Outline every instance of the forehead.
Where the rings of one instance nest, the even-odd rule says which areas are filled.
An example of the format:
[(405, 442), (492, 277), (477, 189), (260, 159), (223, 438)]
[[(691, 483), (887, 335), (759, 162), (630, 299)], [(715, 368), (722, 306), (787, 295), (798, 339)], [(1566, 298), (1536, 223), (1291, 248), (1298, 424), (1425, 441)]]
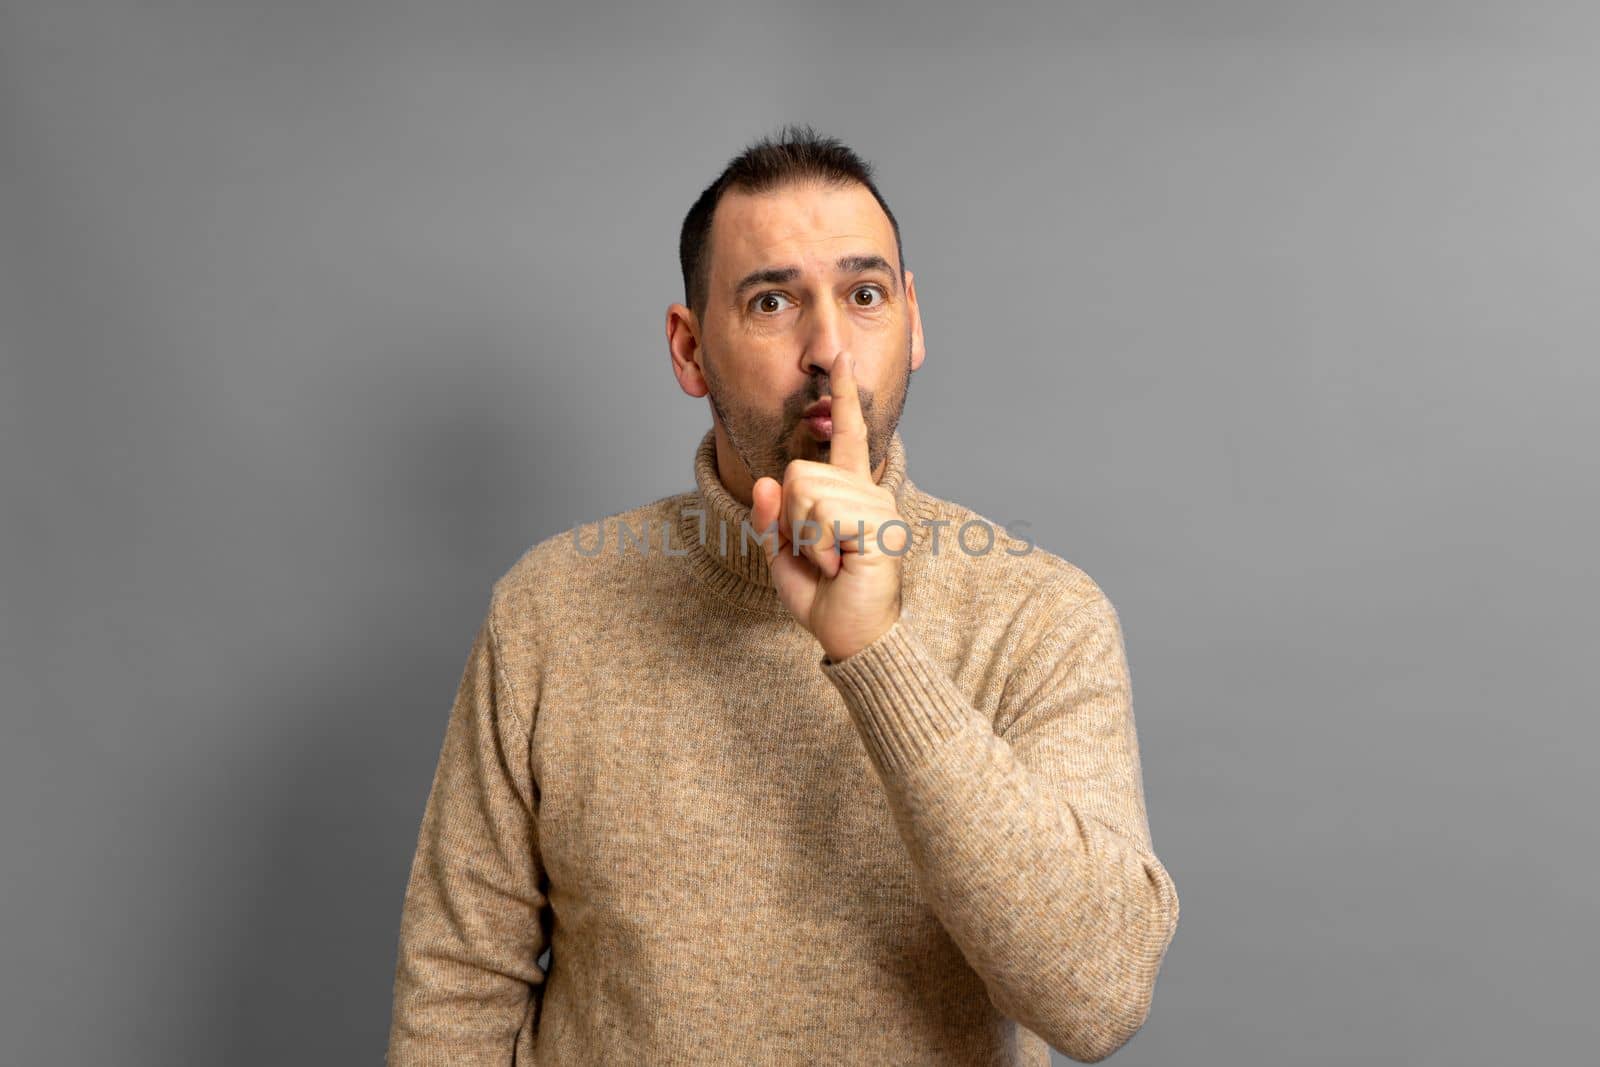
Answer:
[(866, 186), (854, 182), (838, 187), (806, 182), (755, 194), (742, 190), (728, 190), (718, 202), (711, 227), (711, 286), (724, 289), (749, 271), (764, 267), (798, 266), (802, 271), (828, 271), (842, 254), (879, 254), (891, 264), (897, 261), (893, 228), (886, 214)]

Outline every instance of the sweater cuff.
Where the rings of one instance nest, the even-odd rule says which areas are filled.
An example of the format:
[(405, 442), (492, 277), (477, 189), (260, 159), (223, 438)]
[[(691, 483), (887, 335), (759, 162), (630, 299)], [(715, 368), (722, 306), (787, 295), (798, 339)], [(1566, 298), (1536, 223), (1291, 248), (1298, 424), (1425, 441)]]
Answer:
[(893, 626), (869, 644), (837, 663), (824, 655), (819, 663), (822, 671), (838, 689), (859, 729), (871, 759), (884, 771), (900, 775), (927, 759), (948, 739), (979, 722), (977, 713), (921, 642), (904, 610)]

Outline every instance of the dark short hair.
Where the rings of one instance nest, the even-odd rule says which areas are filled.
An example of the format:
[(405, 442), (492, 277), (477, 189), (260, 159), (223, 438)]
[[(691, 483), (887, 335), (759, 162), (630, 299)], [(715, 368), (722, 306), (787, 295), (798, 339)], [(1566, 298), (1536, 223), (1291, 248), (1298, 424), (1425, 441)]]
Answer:
[(901, 272), (905, 271), (899, 224), (873, 180), (873, 167), (837, 139), (820, 135), (808, 125), (785, 125), (776, 135), (758, 140), (729, 162), (720, 175), (702, 192), (685, 217), (680, 234), (679, 253), (686, 302), (697, 315), (703, 315), (709, 296), (709, 244), (714, 211), (723, 193), (730, 189), (756, 193), (766, 192), (793, 182), (816, 181), (838, 186), (854, 182), (866, 186), (887, 216), (893, 229)]

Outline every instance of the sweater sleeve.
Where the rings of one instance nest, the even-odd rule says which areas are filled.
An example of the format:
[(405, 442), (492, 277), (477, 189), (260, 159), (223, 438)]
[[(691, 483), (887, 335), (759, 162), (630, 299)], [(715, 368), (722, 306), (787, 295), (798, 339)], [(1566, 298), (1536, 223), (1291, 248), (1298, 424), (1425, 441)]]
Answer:
[(882, 782), (925, 898), (983, 983), (996, 1007), (1074, 1060), (1091, 1063), (1109, 1056), (1129, 1040), (1147, 1018), (1157, 973), (1175, 931), (1180, 906), (1172, 879), (1153, 853), (1146, 814), (1123, 637), (1116, 612), (1101, 591), (1052, 619), (1007, 680), (994, 725), (976, 710), (929, 653), (908, 613), (876, 641), (836, 664), (824, 655), (820, 666), (844, 697)]
[(422, 821), (403, 906), (387, 1057), (389, 1067), (512, 1064), (519, 1029), (539, 1005), (545, 974), (537, 961), (547, 944), (545, 883), (539, 855), (529, 752), (531, 709), (519, 708), (501, 661), (491, 608), (475, 637), (452, 707)]

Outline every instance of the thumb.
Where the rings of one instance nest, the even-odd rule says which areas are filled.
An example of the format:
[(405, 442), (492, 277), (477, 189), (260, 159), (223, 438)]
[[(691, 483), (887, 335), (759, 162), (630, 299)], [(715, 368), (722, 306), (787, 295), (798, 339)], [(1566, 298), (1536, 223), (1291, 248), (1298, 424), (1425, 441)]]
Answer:
[(752, 508), (750, 519), (757, 535), (762, 534), (777, 522), (782, 496), (781, 485), (774, 479), (764, 475), (756, 481), (752, 488)]

